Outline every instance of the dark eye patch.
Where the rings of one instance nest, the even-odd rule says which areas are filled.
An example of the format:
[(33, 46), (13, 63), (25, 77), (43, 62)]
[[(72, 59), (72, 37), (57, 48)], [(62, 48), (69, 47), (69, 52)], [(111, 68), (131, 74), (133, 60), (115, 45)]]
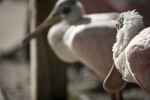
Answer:
[(123, 26), (124, 16), (120, 16), (117, 21), (118, 21), (119, 28), (120, 30)]
[(69, 14), (71, 11), (72, 10), (68, 7), (65, 7), (62, 12), (65, 14)]

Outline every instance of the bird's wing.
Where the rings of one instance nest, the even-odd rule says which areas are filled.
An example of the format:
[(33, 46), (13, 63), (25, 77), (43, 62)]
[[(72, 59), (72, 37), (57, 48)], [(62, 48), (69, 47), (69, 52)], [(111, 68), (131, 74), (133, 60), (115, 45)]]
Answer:
[(150, 93), (150, 77), (149, 79), (150, 75), (150, 28), (147, 28), (145, 29), (131, 41), (126, 50), (127, 60), (128, 69), (130, 70), (133, 76), (139, 85), (143, 88)]
[(115, 42), (116, 30), (114, 26), (115, 25), (114, 23), (111, 27), (111, 22), (107, 21), (109, 22), (100, 22), (104, 24), (94, 24), (80, 25), (76, 27), (69, 34), (65, 36), (65, 39), (66, 43), (71, 50), (72, 51), (77, 55), (81, 62), (92, 68), (98, 74), (104, 78), (107, 74), (110, 69), (111, 66), (113, 62), (112, 57), (112, 51), (111, 51), (113, 43)]

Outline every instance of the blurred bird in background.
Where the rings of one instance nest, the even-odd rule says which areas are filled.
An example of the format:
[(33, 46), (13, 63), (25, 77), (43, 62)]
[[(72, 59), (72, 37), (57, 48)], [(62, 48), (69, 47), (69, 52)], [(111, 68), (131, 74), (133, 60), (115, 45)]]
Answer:
[[(115, 23), (116, 25), (116, 20), (119, 14), (117, 13), (109, 13), (93, 14), (87, 15), (84, 13), (84, 9), (81, 4), (81, 3), (74, 0), (59, 0), (50, 14), (47, 18), (42, 24), (38, 26), (36, 30), (26, 37), (23, 44), (27, 44), (29, 40), (41, 33), (45, 29), (51, 27), (49, 30), (47, 38), (49, 43), (49, 44), (59, 59), (60, 59), (65, 62), (71, 63), (79, 61), (88, 66), (93, 70), (100, 76), (103, 78), (105, 78), (111, 67), (110, 66), (113, 62), (112, 57), (112, 53), (111, 49), (115, 40), (116, 32)], [(113, 97), (111, 98), (114, 98), (114, 94)]]

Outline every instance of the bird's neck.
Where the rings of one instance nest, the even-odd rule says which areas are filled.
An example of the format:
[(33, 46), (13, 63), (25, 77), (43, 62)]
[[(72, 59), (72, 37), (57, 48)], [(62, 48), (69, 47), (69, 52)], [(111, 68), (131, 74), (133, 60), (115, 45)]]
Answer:
[(58, 57), (60, 59), (65, 62), (73, 62), (77, 61), (76, 55), (75, 57), (74, 55), (67, 46), (64, 42), (64, 39), (63, 38), (65, 33), (69, 28), (70, 27), (70, 23), (66, 22), (67, 21), (63, 21), (59, 23), (54, 25), (49, 31), (48, 36), (48, 41), (55, 53)]
[(134, 37), (136, 35), (144, 28), (144, 25), (142, 26), (129, 24), (128, 25), (124, 25), (124, 27), (118, 31), (116, 38), (117, 38), (117, 42), (114, 44), (113, 49), (113, 59), (116, 59), (122, 51), (124, 51), (127, 46), (129, 43)]

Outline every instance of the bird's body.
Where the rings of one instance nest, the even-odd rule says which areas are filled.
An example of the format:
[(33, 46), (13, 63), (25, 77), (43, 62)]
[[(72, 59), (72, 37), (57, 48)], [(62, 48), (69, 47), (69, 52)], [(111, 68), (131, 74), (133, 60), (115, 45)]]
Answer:
[(58, 0), (52, 12), (42, 24), (29, 36), (24, 40), (24, 43), (34, 37), (38, 34), (42, 33), (42, 29), (43, 30), (50, 27), (48, 34), (48, 41), (51, 47), (59, 59), (63, 60), (62, 61), (70, 63), (78, 61), (86, 65), (96, 72), (100, 77), (105, 78), (105, 77), (110, 69), (113, 62), (111, 49), (115, 40), (116, 32), (117, 32), (115, 27), (116, 21), (117, 18), (119, 14), (117, 13), (110, 13), (94, 14), (86, 15), (82, 6), (79, 1), (71, 0)]
[(138, 84), (148, 92), (150, 93), (150, 85), (149, 87), (150, 81), (150, 77), (149, 79), (150, 73), (150, 27), (148, 28), (147, 28), (143, 30), (137, 35), (135, 36), (129, 44), (126, 49), (127, 61), (128, 68), (129, 68), (133, 77)]
[(120, 22), (118, 21), (118, 24), (124, 24), (119, 28), (118, 29), (117, 38), (117, 42), (114, 44), (113, 49), (113, 57), (116, 67), (120, 72), (122, 75), (124, 80), (137, 83), (148, 92), (150, 93), (150, 77), (149, 79), (150, 73), (150, 28), (148, 28), (144, 29), (144, 25), (142, 20), (142, 16), (137, 13), (138, 12), (132, 11), (128, 11), (130, 12), (126, 12), (120, 15), (119, 16), (118, 20), (120, 19), (124, 19)]
[(79, 61), (85, 64), (93, 69), (101, 76), (104, 78), (107, 74), (110, 68), (110, 66), (112, 63), (112, 55), (111, 48), (113, 44), (115, 41), (116, 30), (115, 27), (116, 20), (115, 20), (118, 15), (117, 13), (104, 13), (102, 14), (98, 14), (84, 15), (83, 18), (82, 18), (76, 22), (70, 24), (65, 21), (60, 22), (52, 27), (49, 31), (48, 40), (52, 48), (58, 57), (62, 60), (69, 63)]

